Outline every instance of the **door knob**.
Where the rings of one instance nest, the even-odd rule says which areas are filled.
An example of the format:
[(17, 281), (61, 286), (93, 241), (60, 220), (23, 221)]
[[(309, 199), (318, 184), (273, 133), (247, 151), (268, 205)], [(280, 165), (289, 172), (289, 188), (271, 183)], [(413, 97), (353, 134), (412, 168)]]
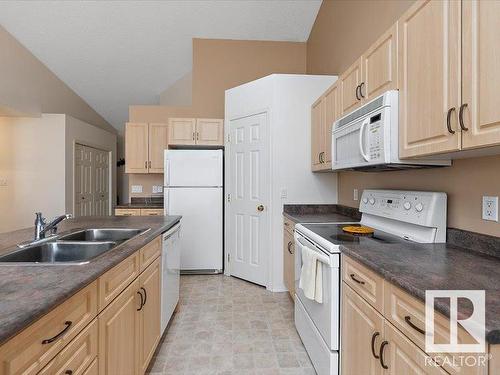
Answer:
[(258, 207), (257, 205), (257, 210), (261, 212), (264, 211), (264, 206), (263, 205), (259, 205)]

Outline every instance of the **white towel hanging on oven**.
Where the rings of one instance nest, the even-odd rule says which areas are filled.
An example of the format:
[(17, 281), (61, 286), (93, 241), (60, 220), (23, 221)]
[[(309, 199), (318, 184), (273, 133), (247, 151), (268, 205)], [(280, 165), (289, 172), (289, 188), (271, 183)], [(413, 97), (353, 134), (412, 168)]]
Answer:
[(303, 290), (306, 298), (313, 300), (319, 303), (323, 303), (322, 292), (322, 266), (319, 255), (318, 253), (307, 246), (303, 246), (300, 242), (302, 258), (302, 265), (299, 283), (299, 287)]

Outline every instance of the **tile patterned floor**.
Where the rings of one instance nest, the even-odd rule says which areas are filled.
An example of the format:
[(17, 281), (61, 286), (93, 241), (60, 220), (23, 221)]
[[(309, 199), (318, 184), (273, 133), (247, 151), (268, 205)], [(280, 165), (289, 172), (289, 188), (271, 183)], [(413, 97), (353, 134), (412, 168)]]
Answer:
[(185, 375), (189, 374), (246, 375), (282, 375), (315, 374), (311, 362), (295, 329), (293, 319), (293, 304), (288, 293), (270, 293), (263, 288), (235, 278), (219, 275), (215, 276), (181, 276), (180, 306), (161, 342), (149, 369), (149, 375), (172, 374)]

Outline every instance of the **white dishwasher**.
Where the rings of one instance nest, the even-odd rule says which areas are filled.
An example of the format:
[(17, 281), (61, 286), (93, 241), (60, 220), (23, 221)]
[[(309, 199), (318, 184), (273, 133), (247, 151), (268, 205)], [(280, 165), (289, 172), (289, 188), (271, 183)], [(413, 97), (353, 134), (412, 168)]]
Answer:
[(161, 334), (163, 334), (179, 300), (180, 278), (180, 256), (181, 250), (180, 246), (181, 226), (180, 222), (162, 235), (163, 242), (162, 245), (162, 260), (161, 283)]

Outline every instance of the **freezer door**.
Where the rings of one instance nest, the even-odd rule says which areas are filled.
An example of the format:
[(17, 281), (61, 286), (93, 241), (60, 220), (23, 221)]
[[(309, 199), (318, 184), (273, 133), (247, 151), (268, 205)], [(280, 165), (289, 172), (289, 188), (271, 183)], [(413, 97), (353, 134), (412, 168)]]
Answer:
[(223, 186), (223, 155), (222, 150), (167, 150), (165, 154), (165, 186), (174, 187), (194, 187), (199, 186), (208, 187)]
[(223, 201), (222, 188), (167, 188), (165, 192), (165, 202), (169, 215), (182, 215), (182, 230), (183, 234), (181, 238), (181, 270), (195, 271), (200, 270), (223, 270), (223, 217), (222, 213)]

